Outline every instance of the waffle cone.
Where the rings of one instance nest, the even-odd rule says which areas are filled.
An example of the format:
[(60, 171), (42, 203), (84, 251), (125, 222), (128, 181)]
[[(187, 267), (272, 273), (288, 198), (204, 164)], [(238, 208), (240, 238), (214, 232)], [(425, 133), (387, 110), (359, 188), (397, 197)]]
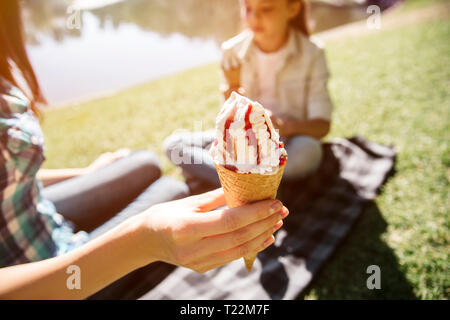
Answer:
[[(285, 165), (284, 163), (274, 174), (256, 174), (238, 173), (228, 169), (216, 163), (215, 164), (224, 193), (227, 205), (230, 208), (241, 206), (253, 202), (268, 199), (275, 199), (276, 197), (278, 188), (284, 171)], [(246, 268), (250, 273), (257, 254), (256, 253), (244, 257)]]

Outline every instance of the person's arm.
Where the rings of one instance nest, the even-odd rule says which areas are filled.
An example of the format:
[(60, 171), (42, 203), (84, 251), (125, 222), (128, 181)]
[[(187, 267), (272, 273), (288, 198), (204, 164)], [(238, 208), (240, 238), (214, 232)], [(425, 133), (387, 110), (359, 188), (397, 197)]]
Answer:
[(37, 177), (42, 183), (44, 187), (66, 180), (72, 178), (83, 175), (87, 172), (87, 168), (67, 168), (65, 169), (40, 169), (37, 173)]
[(292, 119), (288, 119), (284, 120), (280, 118), (272, 116), (272, 121), (274, 125), (279, 131), (280, 136), (285, 137), (289, 137), (299, 135), (305, 135), (313, 137), (317, 139), (321, 139), (329, 133), (330, 129), (330, 122), (327, 120), (318, 118), (312, 119), (300, 120)]
[(307, 101), (306, 109), (307, 117), (303, 120), (297, 120), (293, 118), (288, 119), (275, 117), (273, 118), (274, 126), (280, 130), (280, 135), (287, 137), (298, 135), (305, 135), (313, 137), (317, 139), (321, 139), (329, 133), (330, 129), (330, 122), (333, 106), (329, 94), (327, 86), (329, 75), (324, 49), (316, 50), (315, 56), (311, 63), (307, 95), (306, 99)]
[[(226, 203), (221, 189), (204, 194), (153, 206), (144, 212), (127, 220), (107, 233), (64, 255), (37, 262), (0, 268), (0, 299), (78, 299), (87, 297), (133, 270), (155, 261), (161, 261), (189, 268), (195, 271), (202, 273), (225, 264), (254, 252), (262, 251), (274, 242), (273, 233), (282, 226), (282, 221), (289, 213), (278, 200), (266, 200), (232, 209), (209, 211)], [(66, 284), (71, 274), (66, 273), (70, 265), (79, 266), (81, 283), (80, 289), (69, 289)]]
[(241, 73), (241, 63), (232, 50), (226, 50), (223, 55), (222, 59), (221, 68), (221, 82), (220, 89), (223, 95), (225, 100), (227, 100), (233, 91), (245, 96), (246, 94), (245, 89), (241, 85), (240, 75)]
[(239, 65), (235, 67), (230, 67), (226, 68), (222, 64), (222, 79), (220, 89), (223, 95), (225, 100), (227, 100), (233, 91), (234, 91), (244, 96), (247, 94), (243, 88), (240, 83), (240, 74), (241, 66)]
[(109, 152), (101, 154), (98, 158), (87, 167), (83, 168), (75, 168), (53, 169), (40, 169), (37, 173), (37, 177), (42, 183), (44, 187), (66, 180), (72, 178), (82, 175), (90, 173), (103, 167), (129, 154), (131, 150), (127, 149), (120, 149), (114, 152)]
[[(100, 290), (108, 284), (148, 262), (152, 261), (149, 253), (149, 260), (145, 261), (138, 253), (139, 242), (139, 223), (135, 220), (127, 220), (127, 221), (94, 240), (66, 254), (41, 261), (8, 267), (0, 269), (0, 299), (79, 299), (87, 297)], [(69, 289), (66, 282), (70, 275), (66, 271), (70, 265), (77, 265), (80, 269), (80, 289)]]
[(225, 100), (227, 100), (233, 91), (237, 92), (238, 93), (243, 96), (247, 95), (246, 94), (246, 92), (244, 88), (239, 85), (237, 86), (232, 86), (222, 87), (222, 92)]

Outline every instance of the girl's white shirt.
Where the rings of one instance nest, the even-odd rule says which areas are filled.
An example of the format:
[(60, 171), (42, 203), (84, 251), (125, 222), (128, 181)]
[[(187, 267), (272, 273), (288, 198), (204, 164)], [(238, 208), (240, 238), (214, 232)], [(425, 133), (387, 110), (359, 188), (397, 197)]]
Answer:
[(266, 108), (273, 112), (276, 110), (277, 100), (275, 95), (276, 79), (277, 74), (283, 65), (287, 51), (286, 43), (284, 46), (275, 52), (271, 53), (265, 53), (255, 46), (255, 52), (257, 64), (258, 82), (258, 89), (259, 94), (256, 100)]
[[(238, 35), (226, 41), (222, 45), (223, 56), (222, 65), (241, 65), (241, 85), (250, 99), (258, 101), (265, 107), (269, 109), (276, 115), (300, 120), (318, 118), (330, 120), (333, 107), (328, 91), (327, 85), (330, 74), (328, 70), (324, 49), (322, 44), (312, 37), (307, 37), (297, 30), (290, 30), (287, 44), (280, 50), (276, 52), (274, 57), (265, 57), (258, 53), (258, 49), (253, 40), (253, 33), (247, 29)], [(227, 89), (226, 78), (222, 76), (222, 90)], [(268, 86), (272, 88), (267, 91)], [(274, 65), (278, 66), (272, 69)]]

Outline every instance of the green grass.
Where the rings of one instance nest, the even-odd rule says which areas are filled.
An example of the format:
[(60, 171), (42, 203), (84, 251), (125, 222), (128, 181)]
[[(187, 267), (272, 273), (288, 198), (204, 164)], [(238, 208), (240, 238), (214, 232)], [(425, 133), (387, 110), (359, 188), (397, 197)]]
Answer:
[[(331, 137), (361, 135), (375, 142), (394, 145), (398, 153), (397, 173), (385, 186), (382, 193), (357, 222), (354, 229), (316, 278), (306, 292), (300, 298), (313, 299), (440, 298), (450, 298), (449, 235), (450, 125), (450, 60), (450, 21), (431, 21), (354, 39), (330, 43), (327, 48), (329, 66), (333, 77), (330, 83), (330, 91), (335, 104)], [(195, 118), (204, 120), (203, 129), (212, 127), (219, 105), (218, 80), (218, 65), (208, 65), (130, 89), (108, 98), (99, 99), (64, 109), (48, 111), (45, 116), (44, 129), (47, 140), (47, 168), (73, 167), (86, 165), (101, 153), (122, 147), (137, 148), (151, 148), (162, 156), (165, 173), (179, 177), (178, 173), (161, 154), (161, 143), (164, 137), (181, 128), (193, 130)], [(371, 291), (366, 288), (366, 267), (373, 264), (380, 266), (382, 289)]]
[(404, 7), (406, 10), (415, 9), (426, 7), (431, 5), (436, 4), (447, 2), (449, 2), (449, 0), (406, 0), (404, 4)]
[(204, 129), (213, 127), (216, 114), (218, 110), (220, 96), (218, 91), (219, 73), (217, 65), (208, 65), (129, 89), (110, 97), (95, 100), (61, 109), (53, 109), (45, 114), (43, 124), (48, 148), (46, 152), (47, 158), (45, 167), (50, 168), (86, 166), (100, 154), (107, 151), (112, 151), (122, 147), (127, 147), (131, 149), (149, 148), (161, 155), (165, 174), (176, 175), (175, 168), (163, 156), (161, 152), (161, 144), (164, 138), (176, 130), (195, 130), (200, 119)]
[[(386, 184), (381, 195), (358, 222), (355, 229), (312, 285), (305, 298), (448, 298), (450, 293), (449, 252), (449, 227), (450, 129), (449, 123), (450, 115), (450, 46), (448, 40), (450, 36), (450, 21), (414, 25), (389, 32), (332, 44), (328, 46), (328, 57), (334, 78), (329, 87), (336, 105), (331, 136), (348, 136), (360, 134), (372, 141), (394, 145), (398, 153), (395, 177)], [(382, 291), (372, 291), (365, 289), (366, 267), (372, 264), (380, 265), (382, 275)]]

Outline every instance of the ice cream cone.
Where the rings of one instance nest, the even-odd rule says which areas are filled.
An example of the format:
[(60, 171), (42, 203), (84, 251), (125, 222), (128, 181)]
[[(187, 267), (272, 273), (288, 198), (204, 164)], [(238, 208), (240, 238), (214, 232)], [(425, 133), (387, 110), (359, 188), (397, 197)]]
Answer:
[[(285, 167), (285, 163), (273, 174), (238, 173), (228, 169), (223, 166), (216, 163), (215, 164), (224, 193), (228, 207), (237, 207), (249, 203), (261, 200), (276, 198), (277, 192)], [(246, 267), (249, 273), (256, 258), (257, 253), (244, 257)]]

